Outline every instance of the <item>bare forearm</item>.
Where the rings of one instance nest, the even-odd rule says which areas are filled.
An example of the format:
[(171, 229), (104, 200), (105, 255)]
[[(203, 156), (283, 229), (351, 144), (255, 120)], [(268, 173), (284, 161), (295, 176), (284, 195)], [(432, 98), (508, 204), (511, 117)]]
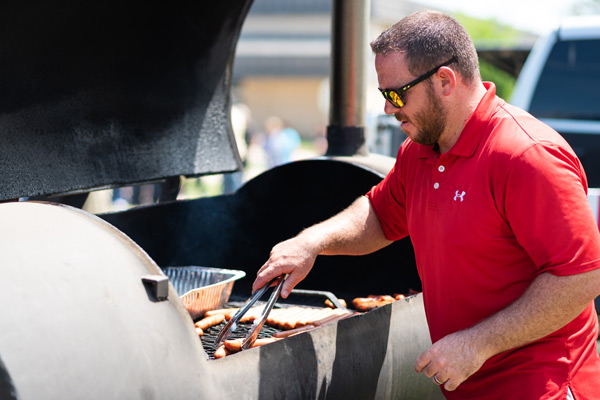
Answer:
[(535, 280), (524, 294), (511, 305), (472, 328), (472, 333), (482, 348), (486, 348), (491, 356), (504, 351), (521, 346), (541, 338), (561, 328), (581, 313), (600, 292), (600, 269), (585, 273), (569, 276), (557, 276), (547, 273), (542, 274)]
[(370, 204), (369, 200), (364, 196), (359, 198), (347, 209), (330, 219), (305, 230), (298, 235), (314, 242), (318, 249), (318, 253), (324, 255), (358, 255), (371, 253), (392, 243), (385, 238), (381, 225)]

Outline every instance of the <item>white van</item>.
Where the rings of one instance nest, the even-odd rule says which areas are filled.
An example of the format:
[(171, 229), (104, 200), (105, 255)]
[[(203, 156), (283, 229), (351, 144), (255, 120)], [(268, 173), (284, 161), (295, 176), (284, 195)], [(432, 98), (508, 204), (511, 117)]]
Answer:
[(537, 41), (526, 61), (517, 80), (510, 103), (526, 110), (552, 127), (564, 136), (576, 152), (584, 167), (588, 178), (588, 183), (591, 188), (600, 188), (600, 16), (585, 16), (566, 19), (557, 29)]

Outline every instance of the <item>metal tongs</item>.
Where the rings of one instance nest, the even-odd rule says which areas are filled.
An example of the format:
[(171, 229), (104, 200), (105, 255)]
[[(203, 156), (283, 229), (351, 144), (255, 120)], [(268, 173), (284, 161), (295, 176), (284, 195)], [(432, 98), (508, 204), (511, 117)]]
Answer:
[[(252, 295), (221, 330), (215, 341), (215, 345), (217, 348), (223, 344), (227, 338), (236, 328), (239, 321), (246, 313), (263, 295), (276, 280), (281, 278), (277, 277), (272, 280)], [(280, 281), (275, 288), (264, 307), (259, 318), (255, 319), (252, 326), (243, 341), (241, 346), (242, 350), (250, 348), (256, 340), (268, 316), (279, 296), (281, 292), (283, 284), (287, 277), (287, 273)]]

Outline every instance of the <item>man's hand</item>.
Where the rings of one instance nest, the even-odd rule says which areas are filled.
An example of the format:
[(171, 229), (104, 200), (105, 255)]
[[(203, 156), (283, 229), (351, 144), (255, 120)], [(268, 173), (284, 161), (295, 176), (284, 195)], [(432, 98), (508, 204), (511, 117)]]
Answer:
[(471, 375), (475, 373), (488, 358), (505, 351), (523, 346), (556, 331), (572, 320), (591, 304), (600, 291), (600, 268), (579, 274), (564, 276), (556, 276), (550, 273), (542, 273), (532, 283), (522, 296), (502, 310), (466, 330), (456, 332), (446, 336), (435, 343), (417, 359), (415, 366), (416, 372), (422, 372), (428, 377), (435, 377), (448, 390), (454, 390)]
[(415, 368), (418, 373), (423, 372), (427, 377), (432, 378), (435, 376), (438, 382), (441, 382), (446, 390), (450, 391), (454, 390), (469, 377), (476, 372), (489, 357), (485, 352), (481, 350), (468, 330), (457, 332), (449, 335), (439, 340), (417, 358)]
[(253, 291), (258, 290), (272, 279), (285, 274), (290, 274), (282, 288), (281, 297), (286, 298), (294, 287), (305, 278), (313, 266), (319, 250), (313, 247), (299, 236), (280, 243), (273, 247), (269, 258), (257, 273), (257, 277), (253, 284)]

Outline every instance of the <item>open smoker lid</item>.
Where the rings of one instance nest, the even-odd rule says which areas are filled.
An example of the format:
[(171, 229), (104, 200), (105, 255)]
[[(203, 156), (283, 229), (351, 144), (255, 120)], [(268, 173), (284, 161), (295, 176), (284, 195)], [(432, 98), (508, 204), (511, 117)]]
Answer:
[(164, 2), (127, 0), (94, 2), (25, 0), (0, 4), (0, 47), (0, 153), (0, 200), (39, 195), (88, 191), (92, 189), (159, 180), (171, 176), (192, 176), (238, 170), (241, 166), (229, 120), (231, 73), (235, 49), (242, 24), (252, 0), (232, 0), (225, 2), (179, 1)]

